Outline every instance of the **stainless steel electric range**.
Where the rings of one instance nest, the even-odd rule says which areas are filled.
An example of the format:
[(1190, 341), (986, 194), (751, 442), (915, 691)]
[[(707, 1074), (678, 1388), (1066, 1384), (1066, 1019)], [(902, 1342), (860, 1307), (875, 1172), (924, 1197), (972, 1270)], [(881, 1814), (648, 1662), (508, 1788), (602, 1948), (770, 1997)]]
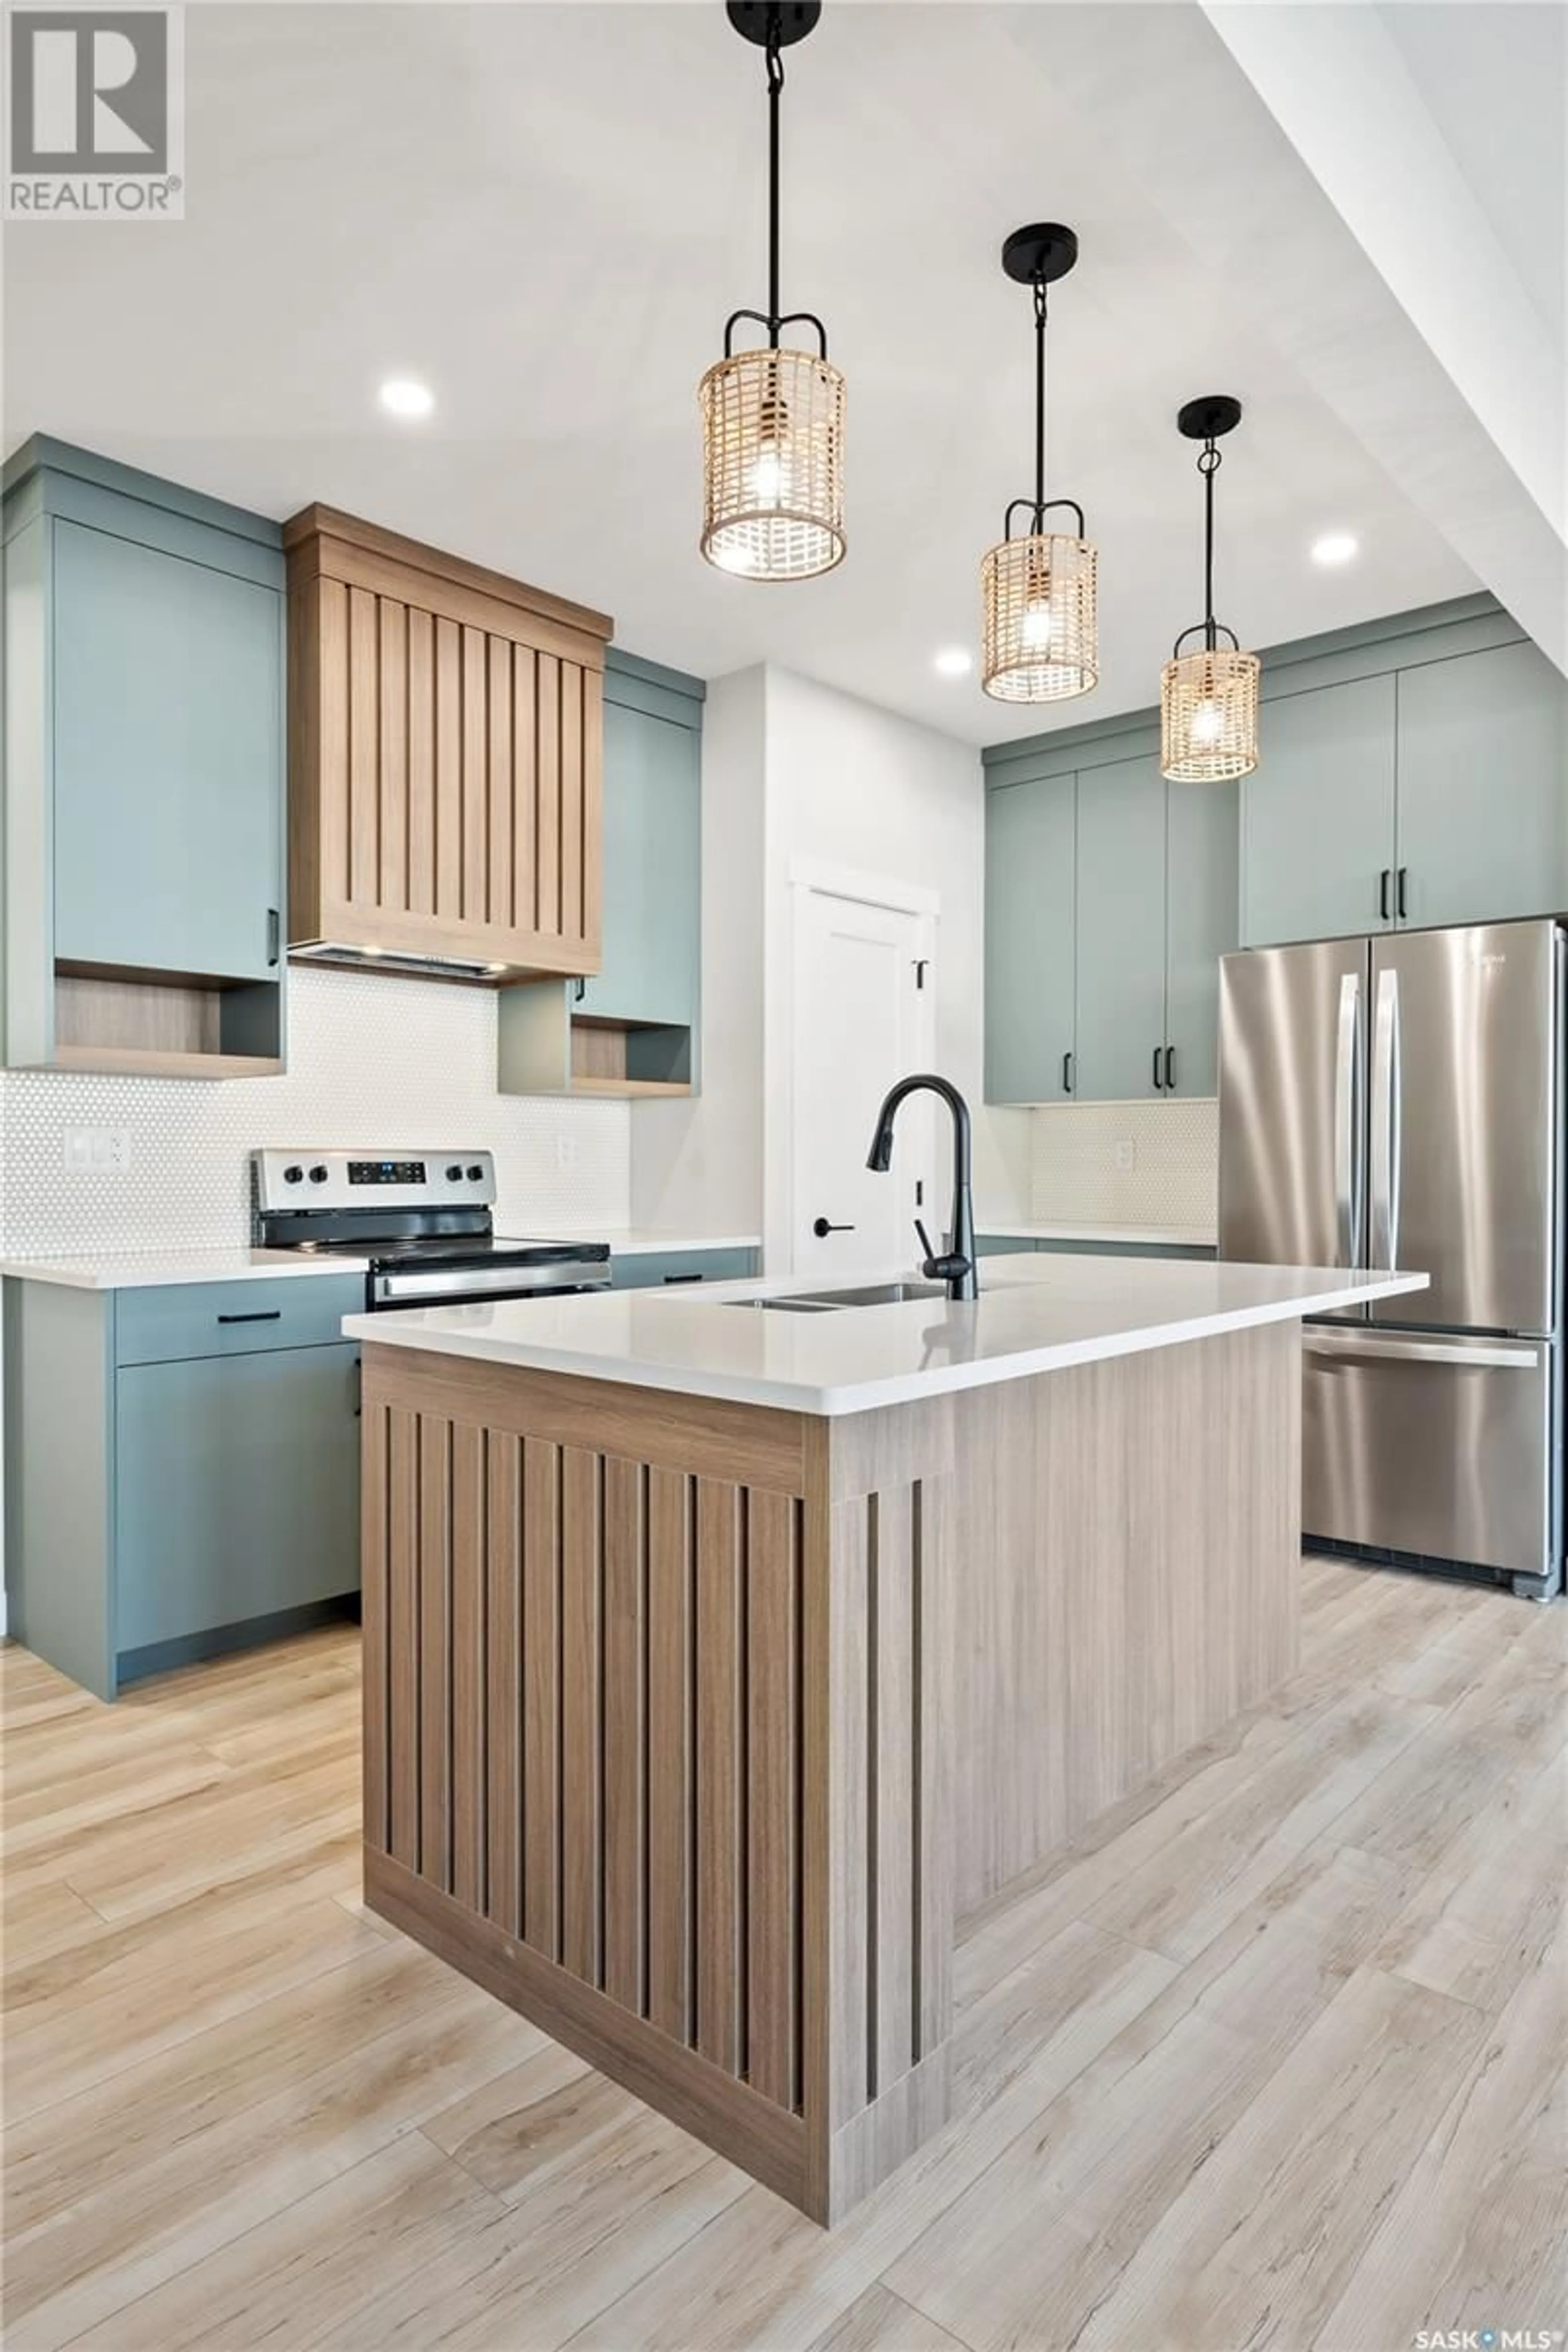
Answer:
[(310, 1149), (265, 1149), (254, 1154), (258, 1236), (263, 1246), (369, 1259), (365, 1300), (369, 1311), (596, 1290), (611, 1282), (607, 1243), (504, 1237), (493, 1232), (494, 1165), (489, 1151), (454, 1149), (398, 1153)]

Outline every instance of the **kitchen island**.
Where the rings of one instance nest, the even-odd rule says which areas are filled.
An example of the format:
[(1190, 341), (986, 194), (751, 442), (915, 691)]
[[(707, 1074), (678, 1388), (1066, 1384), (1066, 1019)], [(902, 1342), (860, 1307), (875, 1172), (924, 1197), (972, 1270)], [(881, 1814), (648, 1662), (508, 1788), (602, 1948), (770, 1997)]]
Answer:
[(1285, 1678), (1297, 1657), (1301, 1317), (1425, 1286), (1425, 1276), (1059, 1257), (988, 1264), (983, 1297), (823, 1307), (768, 1303), (805, 1285), (747, 1282), (689, 1296), (626, 1293), (348, 1318), (363, 1354), (364, 1866), (367, 1904), (812, 2215), (836, 2221), (944, 2123), (951, 2110), (952, 1958), (957, 1927), (1103, 1811)]

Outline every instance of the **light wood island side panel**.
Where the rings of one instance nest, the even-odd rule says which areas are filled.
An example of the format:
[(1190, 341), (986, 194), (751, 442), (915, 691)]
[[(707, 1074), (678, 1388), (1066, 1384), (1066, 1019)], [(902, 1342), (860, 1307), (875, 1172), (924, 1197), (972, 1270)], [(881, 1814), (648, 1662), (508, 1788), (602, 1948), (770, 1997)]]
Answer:
[(954, 1923), (1281, 1678), (1294, 1661), (1300, 1333), (1285, 1325), (831, 1422), (371, 1344), (365, 1348), (366, 1902), (820, 2221), (836, 2221), (940, 2127), (950, 2109)]

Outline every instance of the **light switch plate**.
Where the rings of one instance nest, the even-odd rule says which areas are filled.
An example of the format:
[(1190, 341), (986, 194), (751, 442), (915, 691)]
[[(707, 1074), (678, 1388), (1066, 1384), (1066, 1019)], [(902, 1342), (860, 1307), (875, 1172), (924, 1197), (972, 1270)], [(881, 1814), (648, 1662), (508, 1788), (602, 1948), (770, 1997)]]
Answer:
[(1119, 1173), (1132, 1173), (1136, 1166), (1136, 1142), (1130, 1139), (1117, 1139), (1114, 1148), (1114, 1163)]
[(63, 1165), (70, 1173), (99, 1174), (125, 1172), (132, 1163), (132, 1131), (121, 1129), (72, 1127), (63, 1129)]

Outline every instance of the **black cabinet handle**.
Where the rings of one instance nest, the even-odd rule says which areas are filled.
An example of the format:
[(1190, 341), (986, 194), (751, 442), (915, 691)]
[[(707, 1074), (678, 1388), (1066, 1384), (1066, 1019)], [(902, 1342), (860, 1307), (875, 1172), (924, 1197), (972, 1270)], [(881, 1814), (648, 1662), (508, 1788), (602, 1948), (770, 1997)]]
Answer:
[(834, 1223), (824, 1216), (819, 1216), (813, 1221), (812, 1231), (815, 1236), (819, 1239), (826, 1237), (831, 1233), (855, 1230), (853, 1223)]
[(1175, 1049), (1172, 1046), (1166, 1045), (1164, 1055), (1164, 1072), (1163, 1082), (1165, 1090), (1173, 1092), (1175, 1086)]
[(1161, 1073), (1162, 1056), (1162, 1048), (1158, 1045), (1153, 1049), (1152, 1059), (1152, 1076), (1153, 1087), (1157, 1090), (1163, 1089), (1163, 1081)]
[(667, 1274), (661, 1278), (666, 1286), (673, 1286), (702, 1282), (705, 1277), (700, 1271), (679, 1274)]
[(1062, 1058), (1062, 1091), (1069, 1096), (1073, 1091), (1073, 1054), (1070, 1050), (1064, 1053)]
[(585, 998), (586, 982), (584, 978), (579, 977), (574, 983), (574, 1002), (581, 1003)]
[(1398, 870), (1397, 877), (1396, 907), (1397, 916), (1400, 920), (1405, 920), (1407, 916), (1407, 868), (1402, 866)]
[(276, 1321), (281, 1319), (281, 1309), (274, 1309), (243, 1313), (218, 1313), (216, 1319), (220, 1325), (234, 1325)]
[(1380, 919), (1385, 921), (1390, 919), (1390, 887), (1392, 877), (1392, 869), (1385, 868), (1381, 870), (1379, 892)]
[(279, 909), (274, 908), (268, 909), (268, 962), (269, 967), (276, 967), (279, 960), (280, 945), (280, 923)]

